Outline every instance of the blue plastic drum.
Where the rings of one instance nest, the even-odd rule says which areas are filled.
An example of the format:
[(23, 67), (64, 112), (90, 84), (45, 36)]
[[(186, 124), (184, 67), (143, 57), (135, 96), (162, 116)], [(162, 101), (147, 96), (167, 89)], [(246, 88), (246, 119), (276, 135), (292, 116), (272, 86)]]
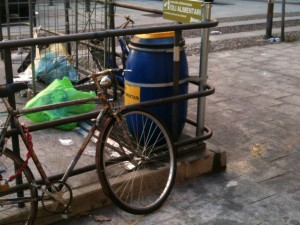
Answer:
[[(174, 36), (174, 32), (164, 32), (160, 33), (144, 34), (134, 36), (130, 43), (130, 53), (125, 67), (131, 71), (125, 73), (125, 105), (169, 97), (173, 96), (173, 58)], [(172, 122), (173, 115), (172, 110), (172, 104), (167, 104), (147, 108), (164, 123), (171, 133), (175, 133), (175, 140), (179, 137), (183, 129), (187, 113), (187, 101), (183, 101), (179, 103), (178, 118), (174, 118), (178, 123), (176, 132), (173, 131)], [(188, 75), (188, 68), (186, 56), (182, 46), (181, 45), (180, 56), (180, 69), (179, 94), (186, 94), (188, 89), (187, 79)]]

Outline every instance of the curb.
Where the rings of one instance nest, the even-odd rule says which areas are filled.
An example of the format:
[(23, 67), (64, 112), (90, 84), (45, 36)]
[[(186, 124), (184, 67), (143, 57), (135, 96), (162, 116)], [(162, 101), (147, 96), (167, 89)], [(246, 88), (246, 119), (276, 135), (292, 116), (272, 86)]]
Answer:
[[(177, 167), (177, 171), (176, 184), (184, 181), (201, 175), (202, 174), (217, 171), (225, 170), (227, 161), (226, 156), (226, 151), (210, 146), (208, 149), (191, 152), (184, 155), (178, 158)], [(100, 208), (112, 203), (111, 202), (110, 199), (106, 197), (102, 190), (101, 186), (99, 182), (95, 182), (95, 183), (74, 189), (73, 190), (73, 200), (70, 211), (71, 211), (69, 215), (65, 215), (57, 214), (53, 215), (48, 213), (40, 206), (39, 209), (37, 219), (35, 225), (41, 225), (50, 224), (71, 217), (77, 216), (85, 212)]]

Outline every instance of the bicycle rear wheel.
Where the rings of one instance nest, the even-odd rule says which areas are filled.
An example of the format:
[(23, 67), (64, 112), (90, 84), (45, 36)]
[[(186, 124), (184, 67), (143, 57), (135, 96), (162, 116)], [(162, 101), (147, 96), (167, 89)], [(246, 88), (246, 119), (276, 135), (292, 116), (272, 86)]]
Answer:
[(169, 133), (158, 119), (148, 112), (142, 109), (136, 108), (126, 108), (118, 115), (119, 119), (113, 118), (109, 118), (104, 125), (97, 146), (96, 161), (98, 176), (104, 191), (118, 207), (130, 213), (137, 214), (146, 214), (154, 211), (160, 207), (165, 201), (170, 193), (175, 181), (176, 173), (176, 158), (172, 140)]
[[(38, 202), (37, 201), (37, 190), (34, 188), (27, 185), (32, 183), (34, 179), (33, 175), (31, 171), (28, 167), (23, 168), (22, 173), (22, 178), (23, 185), (17, 185), (15, 181), (21, 178), (19, 175), (14, 180), (8, 183), (9, 187), (4, 185), (5, 181), (4, 180), (15, 174), (15, 168), (20, 168), (24, 161), (10, 150), (6, 149), (4, 152), (0, 153), (0, 173), (2, 177), (1, 185), (0, 190), (0, 225), (12, 225), (27, 224), (25, 225), (33, 224), (36, 215)], [(21, 196), (28, 199), (28, 201), (18, 201), (17, 202), (16, 198)], [(30, 201), (29, 202), (29, 197), (32, 200), (35, 198), (35, 201)], [(11, 200), (11, 202), (7, 201)]]

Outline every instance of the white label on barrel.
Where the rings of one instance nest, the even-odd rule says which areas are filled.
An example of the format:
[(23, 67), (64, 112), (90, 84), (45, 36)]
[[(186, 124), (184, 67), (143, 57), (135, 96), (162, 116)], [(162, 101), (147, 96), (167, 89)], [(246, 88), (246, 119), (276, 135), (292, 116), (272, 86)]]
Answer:
[(140, 102), (140, 87), (131, 85), (127, 83), (125, 83), (125, 105), (128, 105), (138, 103)]

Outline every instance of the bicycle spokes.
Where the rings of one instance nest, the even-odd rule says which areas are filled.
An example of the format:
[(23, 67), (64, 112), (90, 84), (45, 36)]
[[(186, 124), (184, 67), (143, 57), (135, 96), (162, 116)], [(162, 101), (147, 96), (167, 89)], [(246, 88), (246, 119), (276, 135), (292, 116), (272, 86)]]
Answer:
[(176, 171), (175, 164), (175, 156), (169, 134), (157, 119), (147, 112), (143, 110), (136, 110), (128, 108), (121, 112), (118, 119), (112, 119), (103, 130), (99, 144), (99, 149), (97, 160), (99, 178), (105, 191), (117, 205), (127, 212), (136, 214), (149, 213), (160, 207), (167, 197), (171, 190), (174, 180)]

